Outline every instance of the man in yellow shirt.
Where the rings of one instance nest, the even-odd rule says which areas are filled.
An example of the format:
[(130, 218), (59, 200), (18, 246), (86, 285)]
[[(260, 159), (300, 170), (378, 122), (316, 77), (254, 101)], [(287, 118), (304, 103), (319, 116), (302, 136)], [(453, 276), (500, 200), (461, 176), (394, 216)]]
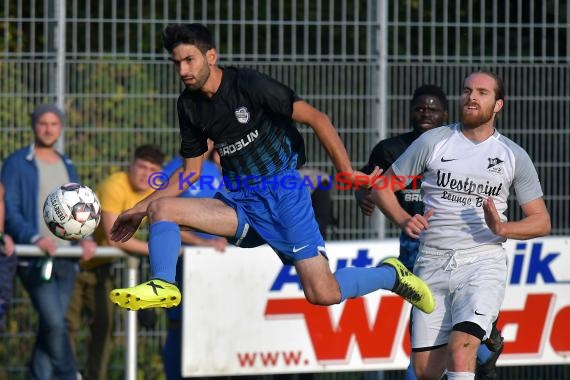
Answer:
[[(115, 309), (107, 296), (114, 285), (111, 267), (113, 259), (107, 258), (95, 258), (81, 263), (82, 271), (77, 277), (67, 316), (71, 338), (74, 346), (76, 337), (81, 324), (84, 311), (88, 314), (91, 337), (88, 344), (87, 361), (84, 372), (84, 379), (107, 380), (108, 365), (112, 347), (113, 318)], [(110, 230), (119, 214), (132, 207), (150, 194), (154, 190), (149, 185), (149, 175), (161, 171), (165, 156), (157, 145), (142, 145), (135, 150), (134, 158), (127, 170), (112, 174), (99, 185), (96, 191), (101, 204), (102, 215), (100, 225), (94, 234), (96, 242), (101, 246), (111, 246), (119, 248), (128, 253), (138, 255), (148, 255), (148, 248), (146, 238), (141, 236), (136, 236), (126, 242), (114, 242), (109, 239)]]

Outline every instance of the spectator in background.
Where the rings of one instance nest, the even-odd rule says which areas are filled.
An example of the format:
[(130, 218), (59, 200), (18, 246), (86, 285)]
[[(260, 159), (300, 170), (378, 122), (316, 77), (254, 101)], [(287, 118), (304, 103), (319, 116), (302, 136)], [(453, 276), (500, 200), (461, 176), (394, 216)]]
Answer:
[[(75, 347), (75, 338), (80, 328), (83, 316), (87, 315), (89, 322), (90, 336), (87, 348), (87, 361), (83, 375), (85, 379), (94, 380), (107, 380), (109, 358), (112, 350), (112, 339), (114, 308), (107, 296), (114, 284), (114, 278), (111, 271), (113, 258), (95, 258), (91, 260), (81, 262), (81, 271), (77, 277), (71, 303), (67, 315), (72, 341)], [(161, 171), (165, 156), (157, 145), (143, 145), (136, 148), (133, 159), (130, 163), (127, 171), (121, 171), (110, 175), (97, 187), (96, 192), (100, 201), (102, 214), (100, 224), (94, 235), (98, 245), (118, 247), (128, 253), (138, 255), (148, 255), (148, 249), (146, 239), (138, 235), (134, 238), (124, 243), (110, 242), (109, 235), (110, 229), (118, 215), (149, 195), (153, 190), (148, 183), (150, 174)]]
[[(166, 309), (168, 323), (166, 340), (163, 349), (163, 357), (164, 370), (167, 380), (177, 380), (182, 379), (181, 373), (182, 319), (182, 304), (177, 307)], [(208, 139), (208, 150), (205, 154), (205, 159), (202, 163), (201, 177), (208, 180), (203, 182), (199, 182), (195, 184), (193, 189), (189, 188), (179, 195), (180, 197), (199, 198), (212, 198), (223, 181), (220, 167), (219, 166), (219, 157), (214, 150), (214, 146), (212, 141)], [(184, 245), (195, 246), (203, 246), (212, 247), (218, 251), (223, 252), (228, 243), (225, 238), (198, 232), (186, 231), (182, 233), (182, 241)], [(178, 156), (165, 165), (164, 172), (169, 176), (182, 168), (183, 164), (182, 158)], [(183, 289), (183, 260), (180, 256), (176, 268), (176, 281), (181, 289)]]
[[(18, 150), (6, 158), (1, 173), (1, 180), (5, 187), (6, 225), (6, 232), (13, 237), (15, 244), (33, 244), (46, 254), (54, 258), (51, 277), (42, 277), (42, 267), (45, 260), (40, 257), (20, 257), (18, 263), (18, 274), (38, 315), (39, 325), (30, 364), (31, 379), (50, 379), (57, 378), (61, 380), (76, 379), (77, 371), (65, 318), (66, 311), (70, 300), (78, 267), (78, 258), (57, 257), (58, 247), (70, 246), (70, 242), (55, 237), (49, 230), (43, 220), (42, 206), (48, 194), (55, 188), (69, 182), (79, 182), (75, 167), (69, 158), (61, 154), (54, 147), (62, 132), (64, 117), (62, 111), (52, 104), (45, 104), (38, 107), (31, 113), (34, 143)], [(84, 259), (89, 259), (95, 253), (96, 245), (94, 241), (84, 240), (80, 242)]]
[(13, 285), (17, 262), (17, 258), (14, 254), (14, 244), (12, 239), (9, 234), (5, 234), (5, 215), (4, 192), (4, 187), (0, 182), (0, 331), (3, 331), (5, 327), (4, 317), (11, 303), (13, 291)]

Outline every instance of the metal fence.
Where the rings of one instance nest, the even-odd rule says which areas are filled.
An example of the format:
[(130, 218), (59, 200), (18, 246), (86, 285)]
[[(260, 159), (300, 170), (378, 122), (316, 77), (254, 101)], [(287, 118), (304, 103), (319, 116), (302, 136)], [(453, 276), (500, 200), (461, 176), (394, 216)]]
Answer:
[[(498, 124), (501, 131), (524, 147), (535, 161), (552, 217), (554, 234), (570, 234), (570, 195), (567, 190), (570, 173), (570, 61), (570, 3), (566, 0), (523, 1), (445, 0), (392, 1), (382, 0), (78, 0), (1, 0), (0, 5), (0, 157), (30, 142), (29, 113), (37, 103), (54, 100), (67, 111), (67, 126), (62, 147), (75, 161), (85, 184), (93, 186), (113, 171), (125, 168), (137, 144), (158, 142), (170, 156), (179, 148), (175, 100), (182, 87), (160, 44), (160, 32), (167, 23), (193, 21), (206, 23), (214, 31), (223, 65), (253, 66), (291, 86), (304, 98), (330, 115), (346, 145), (355, 168), (364, 164), (373, 145), (380, 139), (409, 130), (409, 101), (414, 88), (426, 82), (440, 85), (450, 96), (450, 121), (458, 119), (456, 104), (464, 75), (474, 68), (489, 68), (503, 76), (507, 89), (507, 102)], [(354, 239), (396, 235), (397, 230), (382, 218), (368, 219), (359, 214), (352, 193), (333, 193), (333, 211), (338, 223), (329, 236), (335, 239)], [(298, 126), (306, 139), (309, 165), (333, 173), (333, 169), (322, 148), (306, 126)], [(27, 305), (25, 296), (16, 298), (16, 306)], [(521, 216), (513, 202), (510, 218)], [(156, 343), (158, 347), (162, 332), (158, 331)]]

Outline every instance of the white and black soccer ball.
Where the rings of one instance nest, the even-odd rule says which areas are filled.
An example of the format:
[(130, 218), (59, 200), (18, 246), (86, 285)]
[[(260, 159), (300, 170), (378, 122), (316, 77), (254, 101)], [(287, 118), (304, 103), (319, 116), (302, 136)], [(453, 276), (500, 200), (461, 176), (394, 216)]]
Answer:
[(43, 208), (43, 214), (44, 220), (50, 231), (56, 236), (62, 239), (69, 240), (80, 240), (93, 233), (100, 221), (101, 215), (101, 210), (99, 201), (93, 190), (86, 186), (76, 183), (68, 183), (54, 189), (48, 196), (45, 201)]

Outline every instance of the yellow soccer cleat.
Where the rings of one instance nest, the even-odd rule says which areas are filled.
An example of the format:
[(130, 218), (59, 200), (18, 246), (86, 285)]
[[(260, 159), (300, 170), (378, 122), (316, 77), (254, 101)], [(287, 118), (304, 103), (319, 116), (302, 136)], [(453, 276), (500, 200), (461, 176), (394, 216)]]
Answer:
[(392, 291), (400, 296), (425, 313), (432, 313), (435, 307), (435, 301), (431, 292), (431, 291), (425, 282), (411, 272), (396, 258), (388, 258), (383, 261), (382, 264), (390, 265), (395, 269), (397, 279)]
[(176, 285), (159, 279), (153, 279), (144, 283), (129, 288), (115, 289), (109, 293), (109, 297), (112, 302), (120, 307), (132, 310), (144, 309), (158, 307), (168, 308), (178, 306), (181, 300), (181, 294)]

